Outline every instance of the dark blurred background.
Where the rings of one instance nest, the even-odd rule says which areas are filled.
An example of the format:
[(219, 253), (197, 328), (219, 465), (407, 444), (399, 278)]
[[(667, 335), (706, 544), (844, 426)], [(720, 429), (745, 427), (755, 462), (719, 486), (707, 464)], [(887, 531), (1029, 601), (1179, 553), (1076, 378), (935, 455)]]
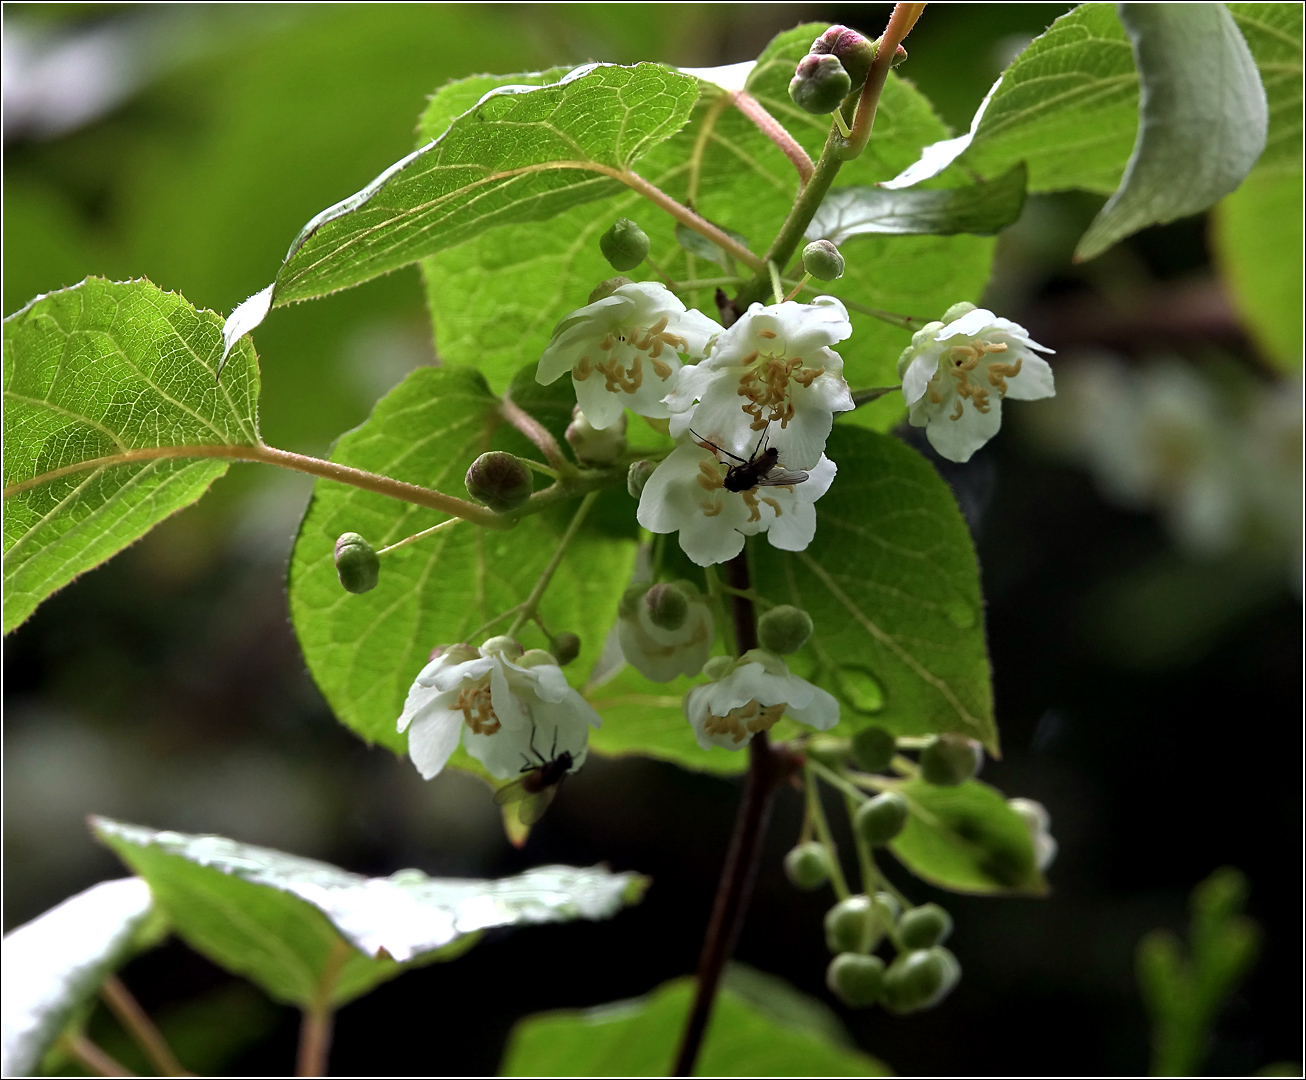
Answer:
[[(939, 463), (969, 518), (980, 553), (1004, 760), (986, 764), (984, 780), (1047, 804), (1060, 848), (1045, 901), (946, 896), (898, 874), (912, 898), (939, 900), (955, 914), (963, 983), (941, 1009), (908, 1018), (843, 1012), (856, 1041), (904, 1074), (1131, 1074), (1147, 1068), (1147, 1024), (1132, 972), (1135, 943), (1152, 926), (1185, 927), (1188, 891), (1219, 865), (1239, 866), (1251, 880), (1250, 912), (1266, 930), (1262, 960), (1219, 1019), (1208, 1072), (1234, 1075), (1301, 1055), (1301, 384), (1283, 378), (1248, 336), (1214, 271), (1205, 218), (1150, 230), (1083, 268), (1068, 259), (1100, 196), (1036, 196), (1002, 240), (990, 302), (1058, 351), (1056, 402), (1012, 408), (1002, 434), (963, 468)], [(336, 1074), (493, 1073), (510, 1025), (527, 1013), (633, 997), (693, 968), (738, 795), (737, 785), (650, 761), (594, 759), (566, 788), (522, 852), (508, 846), (486, 790), (457, 774), (424, 784), (409, 763), (363, 745), (335, 721), (305, 672), (287, 616), (283, 571), (308, 488), (301, 479), (237, 464), (205, 500), (55, 596), (4, 643), (4, 929), (123, 869), (86, 834), (91, 811), (161, 828), (215, 832), (381, 875), (412, 865), (434, 874), (497, 876), (549, 861), (639, 869), (655, 880), (643, 905), (612, 920), (494, 936), (458, 961), (408, 974), (341, 1012), (332, 1064)], [(268, 281), (299, 225), (409, 151), (424, 96), (451, 77), (597, 59), (703, 66), (751, 59), (774, 33), (806, 20), (841, 21), (878, 34), (889, 5), (175, 6), (4, 5), (4, 312), (87, 275), (142, 276), (223, 313)], [(336, 296), (282, 310), (257, 333), (263, 373), (262, 430), (268, 443), (319, 455), (414, 365), (435, 361), (416, 268)], [(201, 1069), (240, 1075), (288, 1073), (298, 1019), (175, 942), (129, 965), (123, 978)], [(960, 131), (1004, 64), (1068, 4), (932, 6), (912, 36), (909, 76)], [(821, 918), (829, 897), (794, 893), (778, 866), (800, 829), (800, 796), (783, 792), (739, 958), (826, 1000)], [(1159, 424), (1174, 436), (1159, 450), (1120, 455)]]

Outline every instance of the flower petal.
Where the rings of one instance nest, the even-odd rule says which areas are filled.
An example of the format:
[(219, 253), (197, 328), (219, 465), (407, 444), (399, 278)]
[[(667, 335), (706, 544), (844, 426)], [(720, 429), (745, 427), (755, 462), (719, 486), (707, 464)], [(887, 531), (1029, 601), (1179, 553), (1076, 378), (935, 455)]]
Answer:
[(464, 725), (461, 711), (446, 709), (437, 709), (422, 715), (413, 722), (408, 739), (409, 756), (423, 778), (429, 780), (440, 773), (457, 747), (460, 734)]
[(839, 722), (840, 714), (839, 702), (829, 693), (818, 687), (812, 686), (812, 694), (810, 702), (804, 706), (798, 707), (791, 705), (787, 712), (792, 718), (819, 730), (827, 730)]

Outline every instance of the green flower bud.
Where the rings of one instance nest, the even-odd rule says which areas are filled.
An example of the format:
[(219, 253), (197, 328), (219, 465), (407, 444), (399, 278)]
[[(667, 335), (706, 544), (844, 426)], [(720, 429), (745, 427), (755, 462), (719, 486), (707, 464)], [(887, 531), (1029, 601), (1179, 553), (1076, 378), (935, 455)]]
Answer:
[(543, 665), (557, 666), (557, 658), (551, 653), (541, 649), (526, 650), (515, 662), (518, 666), (525, 668), (531, 668)]
[(725, 678), (735, 667), (735, 658), (723, 655), (712, 656), (704, 665), (703, 673), (709, 680), (716, 681)]
[(341, 585), (348, 592), (359, 594), (368, 592), (376, 586), (379, 574), (379, 559), (374, 549), (360, 534), (348, 532), (341, 535), (336, 542), (334, 550), (335, 565)]
[(470, 495), (494, 511), (502, 513), (516, 509), (528, 499), (533, 490), (533, 482), (530, 470), (520, 458), (503, 451), (491, 451), (479, 456), (468, 469), (465, 479), (466, 487)]
[(873, 912), (870, 898), (864, 895), (849, 897), (833, 906), (823, 919), (827, 945), (830, 951), (835, 954), (847, 952), (863, 953), (870, 952), (878, 943), (882, 935), (882, 930)]
[(438, 646), (431, 650), (428, 660), (433, 661), (442, 656), (450, 657), (452, 663), (463, 663), (480, 657), (480, 652), (472, 645), (465, 643), (458, 643), (449, 645)]
[(840, 25), (833, 25), (816, 39), (810, 49), (811, 54), (829, 54), (836, 57), (849, 77), (852, 88), (860, 89), (866, 80), (877, 51), (877, 45), (856, 31)]
[(806, 55), (799, 61), (795, 74), (789, 85), (789, 96), (799, 107), (812, 114), (821, 115), (832, 113), (852, 90), (852, 82), (837, 58), (830, 55)]
[(621, 286), (633, 283), (632, 279), (619, 275), (604, 280), (589, 294), (588, 303), (592, 304), (611, 295)]
[(884, 962), (878, 957), (844, 952), (833, 959), (827, 969), (826, 984), (832, 994), (846, 1005), (853, 1007), (865, 1007), (875, 1004), (879, 999), (882, 991), (885, 972)]
[(764, 648), (778, 654), (791, 654), (800, 650), (810, 637), (813, 630), (813, 621), (807, 612), (789, 605), (781, 605), (769, 610), (758, 619), (757, 630), (759, 640)]
[(891, 1011), (901, 1014), (931, 1007), (943, 999), (960, 978), (960, 965), (949, 951), (940, 947), (929, 948), (902, 953), (885, 972), (882, 991), (882, 1001)]
[(802, 261), (805, 272), (812, 277), (822, 281), (833, 281), (842, 277), (845, 267), (845, 261), (835, 245), (830, 240), (819, 240), (809, 243), (803, 250)]
[(898, 922), (898, 940), (901, 946), (907, 949), (923, 949), (942, 944), (952, 932), (953, 922), (948, 912), (937, 904), (928, 903), (903, 913)]
[(626, 218), (619, 218), (615, 224), (600, 237), (599, 245), (604, 258), (618, 271), (630, 270), (639, 265), (648, 255), (650, 248), (649, 238), (636, 223)]
[(980, 743), (958, 734), (949, 733), (936, 736), (922, 751), (920, 757), (921, 777), (929, 783), (942, 786), (956, 786), (972, 778), (978, 772), (984, 758)]
[(891, 894), (880, 890), (871, 897), (872, 912), (881, 930), (886, 933), (895, 926), (901, 913), (901, 906), (896, 898)]
[(849, 740), (826, 735), (819, 735), (809, 738), (803, 748), (804, 754), (826, 766), (837, 770), (842, 768), (849, 755), (851, 744)]
[(648, 480), (657, 466), (657, 463), (646, 460), (639, 460), (631, 463), (627, 477), (627, 489), (632, 498), (639, 499)]
[(480, 648), (482, 655), (500, 654), (505, 660), (516, 661), (523, 657), (525, 652), (522, 645), (512, 637), (505, 635), (499, 635), (487, 639)]
[(829, 881), (831, 871), (830, 854), (823, 844), (815, 842), (808, 842), (797, 845), (784, 857), (784, 869), (789, 881), (796, 887), (803, 890), (814, 890)]
[(581, 649), (581, 640), (574, 632), (561, 632), (550, 639), (550, 650), (559, 666), (565, 666), (577, 658)]
[(689, 612), (689, 597), (674, 584), (662, 583), (650, 587), (644, 597), (644, 602), (648, 609), (650, 622), (662, 629), (672, 631), (680, 629), (684, 624)]
[(588, 465), (601, 466), (610, 465), (626, 451), (627, 416), (623, 414), (617, 422), (606, 428), (598, 429), (593, 427), (577, 405), (573, 410), (573, 418), (565, 432), (566, 440), (572, 447), (578, 461)]
[(859, 835), (873, 847), (885, 845), (900, 833), (905, 825), (909, 812), (906, 800), (899, 794), (891, 792), (879, 795), (860, 806), (854, 815), (853, 824)]
[(976, 305), (972, 303), (963, 301), (955, 304), (948, 308), (942, 317), (942, 323), (947, 324), (957, 320), (976, 309)]
[(859, 731), (852, 739), (852, 760), (862, 770), (873, 773), (884, 771), (889, 765), (896, 753), (896, 741), (894, 736), (884, 728), (872, 726)]

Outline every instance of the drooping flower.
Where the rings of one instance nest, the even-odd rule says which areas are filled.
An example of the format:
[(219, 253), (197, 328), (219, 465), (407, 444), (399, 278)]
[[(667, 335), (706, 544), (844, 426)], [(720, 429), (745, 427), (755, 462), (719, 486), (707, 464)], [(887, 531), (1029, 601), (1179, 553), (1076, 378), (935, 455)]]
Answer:
[(710, 654), (715, 638), (715, 626), (710, 606), (691, 582), (632, 587), (622, 599), (617, 627), (618, 639), (625, 660), (654, 682), (668, 682), (680, 675), (695, 676), (701, 671)]
[(722, 331), (719, 325), (696, 310), (689, 310), (670, 290), (658, 283), (628, 283), (562, 319), (540, 359), (536, 379), (546, 385), (570, 371), (580, 407), (593, 428), (604, 429), (618, 422), (626, 407), (645, 417), (666, 418), (671, 414), (663, 399), (672, 388), (673, 377), (682, 367), (682, 358), (696, 360), (705, 355), (711, 339)]
[(1031, 400), (1049, 397), (1055, 393), (1051, 367), (1032, 350), (1049, 353), (1053, 351), (1032, 341), (1022, 326), (968, 303), (960, 303), (947, 310), (942, 321), (931, 322), (917, 332), (899, 359), (898, 371), (912, 426), (925, 427), (927, 437), (937, 452), (949, 460), (965, 462), (1000, 429), (1002, 399)]
[(816, 529), (815, 501), (827, 491), (836, 474), (836, 465), (822, 454), (804, 482), (789, 485), (758, 487), (736, 493), (723, 487), (728, 468), (711, 449), (684, 438), (666, 459), (659, 464), (643, 488), (636, 517), (642, 526), (656, 533), (678, 532), (680, 545), (688, 557), (701, 567), (730, 560), (743, 548), (745, 537), (765, 531), (772, 546), (783, 550), (802, 551), (810, 544)]
[(812, 469), (822, 457), (835, 414), (855, 407), (843, 374), (843, 359), (830, 346), (849, 337), (853, 329), (843, 305), (834, 297), (820, 296), (811, 304), (789, 302), (768, 306), (755, 304), (734, 324), (718, 336), (705, 362), (682, 369), (667, 400), (671, 408), (671, 435), (678, 436), (691, 430), (747, 460), (765, 431), (770, 444), (781, 450), (781, 462), (789, 469)]
[(1036, 867), (1040, 872), (1046, 870), (1054, 860), (1058, 850), (1057, 842), (1050, 832), (1050, 816), (1044, 806), (1037, 801), (1025, 798), (1014, 798), (1007, 800), (1008, 806), (1020, 816), (1028, 828), (1034, 848)]
[(551, 655), (540, 650), (525, 651), (509, 637), (490, 638), (480, 650), (464, 643), (447, 647), (420, 672), (409, 691), (397, 729), (408, 732), (410, 757), (425, 780), (438, 776), (462, 739), (465, 749), (495, 776), (506, 780), (529, 768), (536, 768), (566, 752), (572, 756), (571, 773), (581, 766), (587, 754), (588, 728), (600, 726), (600, 717), (568, 683)]
[(828, 730), (839, 721), (839, 704), (831, 694), (790, 672), (784, 660), (776, 654), (755, 648), (732, 662), (725, 657), (715, 680), (692, 688), (685, 697), (685, 711), (700, 746), (705, 750), (717, 746), (733, 750), (741, 749), (757, 732), (769, 730), (785, 715), (819, 730)]

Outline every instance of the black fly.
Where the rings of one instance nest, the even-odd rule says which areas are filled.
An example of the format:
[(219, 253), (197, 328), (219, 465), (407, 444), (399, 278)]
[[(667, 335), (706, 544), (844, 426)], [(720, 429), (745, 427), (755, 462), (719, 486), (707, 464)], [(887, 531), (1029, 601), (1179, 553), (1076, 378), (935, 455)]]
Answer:
[(547, 760), (534, 746), (535, 731), (533, 726), (529, 746), (538, 761), (534, 762), (528, 760), (521, 770), (523, 776), (495, 792), (494, 801), (501, 806), (520, 801), (517, 811), (518, 819), (523, 826), (530, 827), (540, 820), (555, 796), (559, 786), (570, 770), (574, 761), (573, 755), (565, 750), (560, 754), (556, 753), (557, 731), (555, 727), (553, 746)]
[(779, 451), (773, 447), (762, 448), (770, 427), (764, 429), (752, 454), (748, 459), (741, 458), (691, 431), (695, 438), (718, 454), (724, 454), (739, 464), (730, 465), (722, 482), (724, 489), (733, 492), (745, 492), (757, 487), (791, 486), (806, 481), (810, 475), (805, 471), (789, 471), (778, 463)]

